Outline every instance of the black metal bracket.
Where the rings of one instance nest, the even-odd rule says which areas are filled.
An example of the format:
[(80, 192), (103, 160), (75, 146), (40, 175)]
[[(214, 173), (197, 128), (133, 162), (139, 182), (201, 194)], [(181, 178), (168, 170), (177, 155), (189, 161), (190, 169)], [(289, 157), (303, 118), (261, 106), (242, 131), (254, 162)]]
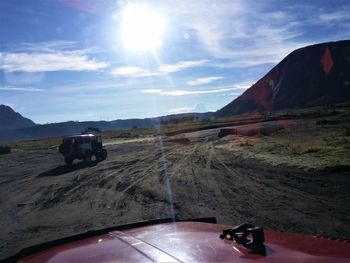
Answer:
[[(252, 250), (253, 253), (257, 253), (259, 254), (266, 255), (266, 252), (264, 244), (263, 244), (265, 240), (264, 237), (264, 232), (262, 227), (258, 227), (248, 223), (244, 223), (234, 228), (230, 229), (223, 230), (223, 232), (220, 236), (221, 239), (234, 240), (236, 243), (245, 247)], [(249, 235), (251, 235), (252, 239), (248, 239)]]

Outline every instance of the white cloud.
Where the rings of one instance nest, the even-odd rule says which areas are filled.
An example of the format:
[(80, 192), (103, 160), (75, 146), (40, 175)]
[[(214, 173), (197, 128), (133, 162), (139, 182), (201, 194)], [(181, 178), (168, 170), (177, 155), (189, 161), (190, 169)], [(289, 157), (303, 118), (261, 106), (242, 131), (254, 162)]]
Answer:
[(161, 64), (158, 68), (154, 69), (145, 69), (140, 67), (128, 66), (114, 68), (111, 72), (112, 75), (119, 77), (131, 77), (138, 78), (143, 77), (158, 76), (170, 73), (172, 73), (185, 70), (194, 67), (200, 66), (208, 62), (208, 60), (197, 60), (193, 61), (181, 61), (174, 64)]
[(44, 89), (31, 87), (17, 87), (7, 86), (3, 86), (5, 87), (0, 87), (0, 91), (14, 91), (31, 92), (41, 92), (45, 91)]
[(122, 77), (142, 77), (155, 76), (160, 75), (160, 73), (156, 71), (153, 71), (145, 69), (138, 67), (128, 66), (124, 66), (126, 67), (122, 67), (114, 68), (111, 72), (112, 75)]
[(198, 78), (194, 80), (188, 81), (187, 84), (191, 86), (201, 85), (208, 84), (214, 81), (224, 79), (224, 77), (220, 76), (210, 76), (212, 77)]
[(90, 57), (89, 54), (97, 51), (93, 49), (74, 49), (75, 45), (75, 42), (67, 41), (48, 41), (50, 42), (28, 43), (22, 43), (19, 45), (12, 47), (7, 51), (0, 54), (1, 63), (0, 66), (0, 70), (7, 72), (25, 72), (30, 73), (56, 71), (94, 71), (104, 69), (109, 65), (105, 62), (99, 61), (95, 58)]
[(195, 109), (195, 107), (181, 107), (179, 108), (173, 108), (168, 110), (169, 113), (173, 114), (184, 113), (193, 112)]
[(176, 96), (192, 95), (205, 94), (216, 93), (225, 92), (231, 90), (231, 89), (227, 88), (229, 89), (221, 89), (203, 90), (189, 91), (183, 90), (165, 91), (163, 91), (160, 93), (161, 95)]
[(171, 12), (179, 26), (189, 31), (195, 31), (193, 35), (198, 41), (198, 49), (203, 49), (208, 52), (216, 59), (226, 59), (230, 61), (219, 64), (213, 64), (213, 66), (236, 68), (248, 67), (265, 64), (275, 64), (295, 49), (312, 44), (316, 41), (320, 42), (334, 40), (334, 36), (340, 39), (349, 38), (349, 31), (343, 30), (340, 36), (335, 29), (333, 34), (310, 36), (307, 30), (311, 30), (309, 26), (315, 25), (311, 20), (316, 18), (324, 24), (331, 22), (339, 27), (346, 28), (338, 23), (349, 24), (349, 10), (339, 5), (337, 12), (331, 13), (327, 10), (319, 10), (310, 12), (307, 5), (301, 7), (297, 4), (290, 6), (287, 11), (279, 11), (275, 2), (238, 0), (234, 1), (215, 1), (205, 0), (199, 1), (183, 0), (171, 1), (166, 12)]
[(156, 93), (160, 93), (163, 91), (160, 89), (148, 89), (140, 91), (143, 93), (152, 93), (150, 94), (154, 93), (152, 94)]
[(230, 88), (224, 88), (205, 90), (173, 90), (167, 91), (169, 90), (155, 89), (149, 89), (141, 90), (142, 93), (147, 93), (163, 95), (168, 96), (176, 96), (195, 95), (205, 94), (218, 93), (225, 92), (238, 89), (237, 87), (234, 87)]
[(347, 10), (340, 10), (333, 12), (321, 13), (318, 18), (320, 22), (326, 23), (345, 22), (350, 22), (350, 17), (349, 12), (350, 14), (350, 9), (345, 9)]
[(197, 105), (193, 106), (184, 107), (174, 108), (169, 109), (168, 112), (172, 114), (184, 113), (195, 112), (199, 113), (200, 112), (208, 112), (207, 108), (206, 107), (203, 103), (198, 103)]
[(139, 92), (144, 93), (155, 94), (159, 94), (164, 90), (160, 89), (146, 89), (142, 90)]
[(12, 49), (18, 52), (39, 52), (37, 51), (44, 52), (54, 52), (58, 50), (62, 50), (73, 49), (76, 47), (76, 42), (72, 41), (58, 40), (53, 40), (55, 41), (37, 42), (33, 43), (29, 42), (23, 42), (18, 45), (16, 45), (12, 46)]
[(90, 58), (86, 55), (77, 54), (73, 52), (64, 52), (56, 51), (58, 52), (46, 53), (2, 53), (2, 64), (0, 65), (0, 69), (1, 69), (7, 72), (37, 72), (60, 71), (94, 71), (102, 69), (107, 67), (107, 63), (98, 61)]
[(124, 66), (126, 67), (122, 67), (114, 68), (111, 72), (111, 74), (115, 76), (130, 77), (142, 77), (149, 76), (150, 73), (152, 73), (148, 70), (138, 67), (128, 66)]
[(231, 90), (245, 90), (249, 88), (253, 85), (254, 82), (252, 81), (250, 82), (244, 82), (236, 84), (232, 84), (233, 88), (232, 86)]
[(251, 87), (253, 82), (254, 81), (246, 81), (239, 83), (234, 83), (229, 85), (213, 88), (215, 89), (195, 90), (166, 90), (157, 88), (151, 89), (144, 89), (139, 91), (142, 93), (155, 94), (169, 96), (178, 96), (193, 95), (206, 94), (215, 93), (219, 93), (231, 91), (236, 91), (237, 89), (237, 94), (241, 94), (239, 91), (243, 92), (245, 90)]
[[(91, 97), (95, 98), (95, 101), (101, 101), (105, 99), (110, 96), (114, 96), (116, 94), (120, 95), (130, 94), (134, 89), (134, 92), (139, 92), (140, 87), (135, 84), (135, 80), (131, 79), (127, 79), (116, 82), (112, 80), (106, 79), (101, 80), (97, 79), (95, 81), (91, 80), (86, 80), (76, 79), (78, 80), (66, 81), (64, 84), (50, 83), (45, 84), (45, 92), (50, 93), (52, 98), (60, 97), (63, 96), (73, 98), (78, 96), (86, 98)], [(7, 85), (10, 86), (17, 86), (15, 85)], [(91, 100), (90, 103), (94, 103)]]
[(54, 41), (36, 42), (22, 42), (18, 44), (4, 45), (9, 52), (22, 53), (20, 52), (37, 53), (54, 53), (58, 51), (65, 52), (63, 51), (68, 51), (72, 53), (79, 54), (86, 54), (97, 53), (103, 50), (99, 48), (94, 47), (84, 48), (78, 48), (78, 43), (74, 41), (58, 40), (52, 40)]
[(200, 66), (209, 61), (205, 60), (197, 60), (195, 61), (181, 61), (174, 64), (166, 64), (160, 65), (159, 70), (159, 72), (164, 73), (171, 73), (180, 71), (185, 70), (189, 68)]

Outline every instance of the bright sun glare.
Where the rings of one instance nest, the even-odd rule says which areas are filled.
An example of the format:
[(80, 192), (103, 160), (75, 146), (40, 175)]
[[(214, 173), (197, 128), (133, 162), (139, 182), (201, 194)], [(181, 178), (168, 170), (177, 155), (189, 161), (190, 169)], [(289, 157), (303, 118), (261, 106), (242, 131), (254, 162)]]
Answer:
[(125, 48), (134, 50), (147, 51), (152, 51), (161, 46), (162, 44), (162, 36), (165, 25), (165, 21), (156, 11), (152, 9), (145, 3), (141, 4), (130, 4), (123, 10), (122, 17), (121, 35), (123, 43)]

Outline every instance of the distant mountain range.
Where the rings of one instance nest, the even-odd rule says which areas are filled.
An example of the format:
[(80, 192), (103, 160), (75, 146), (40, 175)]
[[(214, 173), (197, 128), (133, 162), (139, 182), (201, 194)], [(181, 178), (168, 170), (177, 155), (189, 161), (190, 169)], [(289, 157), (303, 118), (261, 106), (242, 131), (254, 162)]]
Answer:
[(67, 122), (38, 125), (14, 111), (8, 106), (0, 105), (0, 142), (8, 141), (36, 139), (40, 138), (75, 134), (79, 133), (89, 127), (94, 127), (104, 131), (125, 129), (135, 127), (150, 127), (165, 123), (180, 123), (186, 120), (204, 120), (232, 116), (252, 112), (259, 112), (292, 108), (298, 108), (350, 101), (350, 40), (325, 43), (305, 47), (294, 51), (285, 58), (262, 78), (240, 96), (230, 103), (215, 113), (191, 113), (172, 115), (154, 118), (103, 121)]
[(262, 78), (240, 96), (220, 110), (216, 112), (215, 117), (224, 117), (257, 111), (268, 111), (281, 109), (296, 108), (350, 101), (350, 40), (343, 41), (324, 43), (305, 47), (294, 51), (285, 58)]
[(16, 112), (9, 106), (4, 105), (0, 105), (0, 130), (15, 129), (19, 128), (32, 127), (36, 125), (33, 121), (27, 118), (23, 117), (20, 113)]
[[(73, 121), (64, 122), (39, 125), (15, 112), (9, 106), (0, 105), (0, 120), (6, 119), (11, 117), (16, 116), (16, 126), (7, 122), (1, 123), (0, 134), (0, 142), (37, 139), (50, 137), (70, 135), (75, 134), (79, 134), (84, 130), (89, 127), (97, 128), (103, 131), (110, 130), (119, 130), (138, 127), (138, 128), (151, 127), (167, 123), (176, 123), (185, 121), (189, 121), (209, 119), (214, 115), (210, 112), (206, 113), (190, 113), (171, 115), (153, 118), (117, 120), (109, 121), (85, 121), (81, 122)], [(24, 121), (20, 123), (17, 119), (21, 119)]]

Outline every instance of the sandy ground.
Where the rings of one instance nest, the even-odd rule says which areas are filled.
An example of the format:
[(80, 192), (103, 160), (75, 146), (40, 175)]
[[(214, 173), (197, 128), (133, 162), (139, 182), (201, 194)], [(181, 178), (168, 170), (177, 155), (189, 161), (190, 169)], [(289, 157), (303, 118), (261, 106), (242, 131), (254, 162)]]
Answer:
[(224, 141), (217, 138), (217, 130), (209, 130), (170, 138), (107, 142), (108, 159), (99, 163), (86, 164), (76, 161), (71, 168), (64, 167), (63, 158), (55, 149), (38, 151), (35, 156), (30, 156), (15, 165), (0, 166), (0, 224), (2, 228), (0, 236), (0, 259), (18, 252), (21, 248), (94, 229), (103, 228), (143, 220), (175, 216), (183, 219), (210, 216), (215, 216), (219, 223), (236, 224), (248, 222), (275, 230), (298, 232), (308, 234), (350, 238), (350, 172), (308, 172), (284, 166), (273, 166), (250, 159), (243, 159), (227, 149), (220, 147)]

